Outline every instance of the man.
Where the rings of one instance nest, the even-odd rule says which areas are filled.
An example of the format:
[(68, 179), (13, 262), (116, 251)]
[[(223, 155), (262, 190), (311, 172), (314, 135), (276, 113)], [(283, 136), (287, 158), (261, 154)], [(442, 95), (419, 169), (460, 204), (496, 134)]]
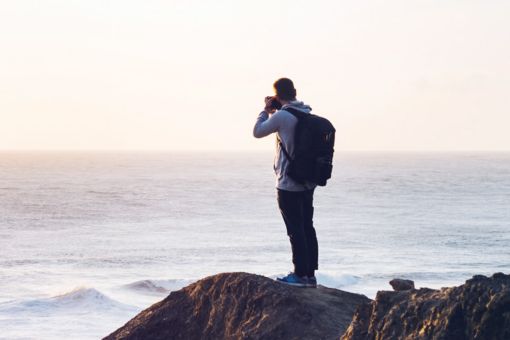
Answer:
[[(274, 164), (276, 179), (277, 199), (279, 208), (286, 226), (292, 249), (292, 261), (294, 265), (294, 271), (281, 278), (277, 278), (278, 281), (291, 285), (305, 287), (317, 287), (317, 282), (315, 276), (315, 271), (318, 267), (318, 244), (315, 230), (313, 224), (313, 196), (316, 185), (308, 182), (302, 184), (298, 183), (287, 175), (289, 160), (282, 148), (283, 146), (291, 158), (294, 153), (294, 131), (299, 119), (285, 108), (293, 108), (307, 114), (311, 112), (311, 107), (296, 99), (296, 90), (292, 81), (287, 78), (280, 78), (273, 85), (275, 92), (275, 97), (266, 97), (264, 110), (258, 115), (253, 131), (254, 137), (261, 138), (276, 132), (278, 142)], [(275, 109), (281, 105), (280, 110)]]

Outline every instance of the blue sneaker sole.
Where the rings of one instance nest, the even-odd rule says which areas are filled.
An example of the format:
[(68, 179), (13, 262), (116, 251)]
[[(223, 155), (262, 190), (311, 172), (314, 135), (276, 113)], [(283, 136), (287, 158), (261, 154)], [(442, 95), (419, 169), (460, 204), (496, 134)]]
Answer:
[(292, 286), (306, 288), (307, 286), (307, 284), (303, 283), (293, 283), (277, 279), (276, 281), (281, 283), (284, 284)]

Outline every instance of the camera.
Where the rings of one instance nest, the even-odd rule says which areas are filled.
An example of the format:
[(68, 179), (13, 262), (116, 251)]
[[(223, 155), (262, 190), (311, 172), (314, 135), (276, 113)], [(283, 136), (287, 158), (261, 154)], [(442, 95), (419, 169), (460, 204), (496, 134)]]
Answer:
[(281, 109), (282, 105), (278, 100), (276, 97), (277, 96), (273, 96), (268, 98), (271, 98), (271, 107), (277, 110)]

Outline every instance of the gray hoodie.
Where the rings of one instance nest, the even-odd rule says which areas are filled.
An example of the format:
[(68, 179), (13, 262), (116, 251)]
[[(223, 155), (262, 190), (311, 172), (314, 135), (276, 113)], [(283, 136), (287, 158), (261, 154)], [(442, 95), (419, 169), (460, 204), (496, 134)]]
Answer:
[[(297, 100), (285, 105), (279, 110), (269, 117), (268, 113), (264, 111), (260, 113), (256, 121), (253, 132), (254, 137), (261, 138), (276, 132), (277, 136), (277, 141), (280, 140), (292, 158), (294, 154), (294, 132), (298, 119), (284, 108), (291, 107), (306, 113), (310, 113), (311, 107)], [(273, 166), (276, 176), (276, 188), (289, 191), (302, 191), (314, 188), (316, 185), (312, 183), (300, 184), (296, 182), (286, 174), (289, 163), (287, 158), (281, 149), (278, 141), (276, 144), (276, 153)]]

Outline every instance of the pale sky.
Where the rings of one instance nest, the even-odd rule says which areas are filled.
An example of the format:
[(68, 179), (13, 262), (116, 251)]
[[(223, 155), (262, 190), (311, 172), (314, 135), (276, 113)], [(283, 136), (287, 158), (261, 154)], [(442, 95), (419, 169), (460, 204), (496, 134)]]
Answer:
[(315, 113), (329, 118), (337, 128), (337, 150), (510, 150), (510, 1), (483, 0), (313, 1), (246, 1), (236, 0), (194, 1), (118, 0), (0, 1), (0, 149), (197, 150), (266, 150), (274, 147), (274, 137), (259, 140), (252, 137), (252, 128), (266, 95), (271, 95), (273, 81), (283, 76), (293, 79), (300, 99), (311, 105)]

